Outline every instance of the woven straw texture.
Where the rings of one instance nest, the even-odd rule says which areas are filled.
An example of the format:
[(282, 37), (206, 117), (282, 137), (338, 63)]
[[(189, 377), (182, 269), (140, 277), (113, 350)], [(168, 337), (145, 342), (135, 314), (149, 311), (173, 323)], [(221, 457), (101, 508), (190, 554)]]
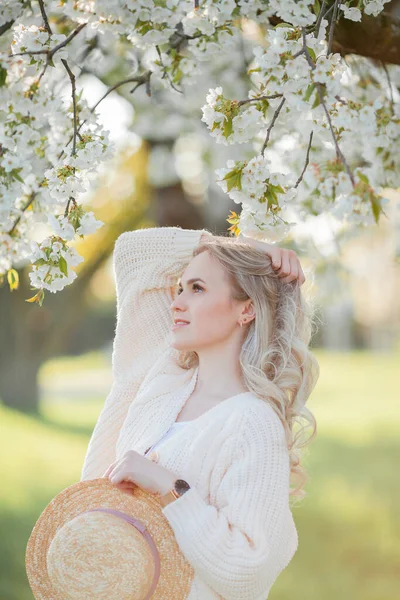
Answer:
[(160, 575), (151, 600), (183, 600), (187, 598), (194, 575), (193, 568), (185, 559), (178, 546), (172, 529), (162, 512), (158, 498), (137, 487), (132, 495), (121, 491), (107, 477), (74, 483), (54, 497), (41, 514), (32, 531), (26, 549), (26, 571), (33, 594), (37, 600), (113, 600), (145, 600), (153, 578), (155, 566), (149, 545), (138, 529), (117, 516), (101, 512), (83, 513), (94, 508), (118, 509), (141, 522), (155, 543), (160, 559)]

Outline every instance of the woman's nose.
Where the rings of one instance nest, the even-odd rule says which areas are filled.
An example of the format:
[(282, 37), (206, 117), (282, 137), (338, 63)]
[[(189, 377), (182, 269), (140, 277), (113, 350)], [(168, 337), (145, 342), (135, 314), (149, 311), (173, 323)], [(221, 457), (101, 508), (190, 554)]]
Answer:
[(177, 294), (176, 294), (174, 299), (170, 306), (171, 310), (178, 310), (183, 312), (187, 310), (188, 306), (187, 295), (185, 295), (185, 291), (182, 292)]
[(173, 301), (170, 306), (171, 309), (173, 310), (177, 309), (182, 310), (184, 306), (184, 304), (180, 296), (182, 295), (178, 295)]

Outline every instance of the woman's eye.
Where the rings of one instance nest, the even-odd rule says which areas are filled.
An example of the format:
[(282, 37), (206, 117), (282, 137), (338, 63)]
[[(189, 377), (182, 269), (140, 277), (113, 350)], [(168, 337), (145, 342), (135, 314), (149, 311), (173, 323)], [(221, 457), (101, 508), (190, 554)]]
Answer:
[[(196, 289), (203, 290), (203, 289), (199, 284), (195, 283), (193, 284), (192, 285), (192, 289)], [(183, 288), (179, 287), (177, 291), (177, 295), (179, 295), (183, 290)]]

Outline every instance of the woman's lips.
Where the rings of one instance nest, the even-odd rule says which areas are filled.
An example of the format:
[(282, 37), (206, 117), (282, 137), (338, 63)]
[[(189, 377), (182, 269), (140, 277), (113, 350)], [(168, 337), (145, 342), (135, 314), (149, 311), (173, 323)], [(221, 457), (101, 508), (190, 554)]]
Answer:
[(177, 323), (172, 325), (172, 330), (178, 329), (179, 328), (184, 327), (190, 324), (191, 323)]

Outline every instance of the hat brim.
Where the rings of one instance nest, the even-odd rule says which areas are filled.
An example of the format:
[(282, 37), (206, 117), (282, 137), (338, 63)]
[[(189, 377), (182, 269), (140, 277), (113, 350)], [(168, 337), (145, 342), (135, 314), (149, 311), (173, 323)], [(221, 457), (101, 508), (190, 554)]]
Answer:
[(112, 508), (123, 512), (142, 522), (153, 539), (160, 557), (160, 574), (156, 588), (152, 596), (153, 600), (184, 600), (188, 596), (193, 578), (193, 569), (180, 550), (169, 522), (163, 514), (160, 502), (156, 496), (136, 486), (133, 494), (129, 494), (121, 490), (106, 477), (78, 482), (66, 488), (54, 497), (40, 515), (31, 533), (26, 547), (25, 564), (29, 583), (36, 600), (65, 600), (51, 583), (47, 570), (47, 552), (56, 533), (63, 525), (84, 511), (95, 508)]

